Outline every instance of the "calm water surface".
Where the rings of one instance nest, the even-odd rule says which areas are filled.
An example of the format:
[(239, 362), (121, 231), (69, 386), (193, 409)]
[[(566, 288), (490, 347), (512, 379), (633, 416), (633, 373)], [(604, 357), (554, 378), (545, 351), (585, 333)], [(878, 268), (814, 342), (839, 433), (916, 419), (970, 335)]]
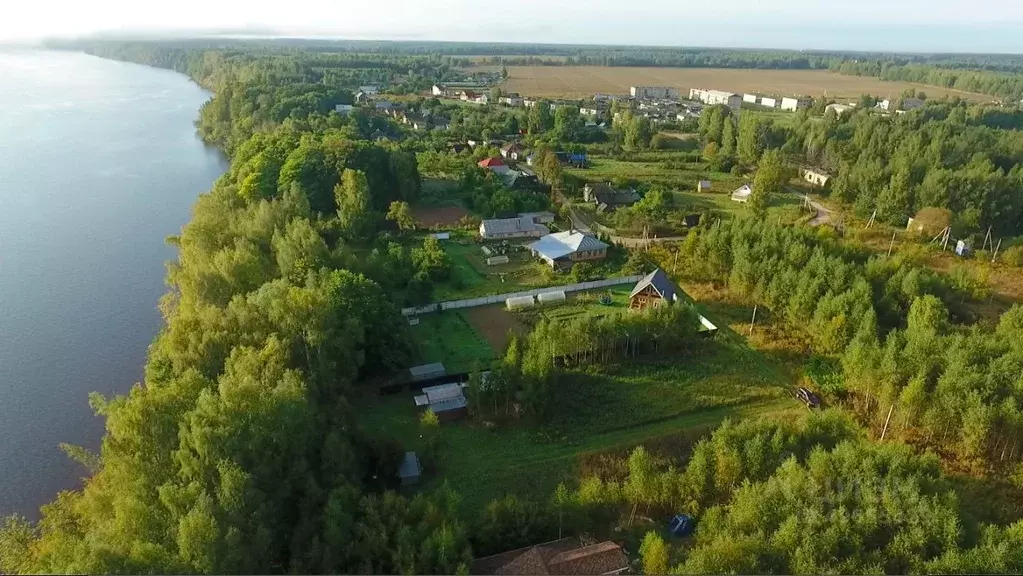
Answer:
[(164, 292), (164, 263), (176, 254), (163, 240), (188, 220), (190, 205), (227, 167), (218, 151), (205, 147), (194, 134), (193, 120), (209, 94), (179, 74), (77, 54), (39, 51), (0, 53), (0, 516), (16, 512), (35, 518), (38, 506), (51, 500), (59, 490), (76, 487), (85, 471), (58, 448), (63, 441), (98, 449), (104, 425), (87, 404), (88, 392), (124, 393), (141, 378), (146, 349), (162, 323), (155, 304)]

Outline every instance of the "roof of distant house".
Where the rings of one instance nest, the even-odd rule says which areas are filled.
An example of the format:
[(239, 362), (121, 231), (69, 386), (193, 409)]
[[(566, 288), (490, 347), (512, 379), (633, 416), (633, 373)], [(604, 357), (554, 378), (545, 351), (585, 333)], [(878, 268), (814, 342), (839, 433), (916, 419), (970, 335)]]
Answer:
[(609, 541), (582, 547), (578, 539), (570, 537), (478, 559), (472, 565), (471, 574), (512, 575), (530, 576), (535, 575), (578, 575), (603, 574), (625, 570), (629, 567), (628, 559), (621, 547), (613, 542)]
[(530, 249), (551, 260), (555, 260), (580, 251), (594, 251), (608, 248), (608, 245), (594, 237), (577, 231), (572, 230), (547, 235), (542, 237), (536, 242), (529, 245)]
[(483, 220), (481, 226), (487, 234), (504, 234), (522, 232), (532, 232), (539, 231), (545, 233), (549, 231), (547, 227), (534, 223), (532, 217), (515, 217), (517, 218)]
[(495, 156), (483, 160), (478, 162), (478, 166), (485, 168), (489, 168), (499, 166), (506, 166), (506, 164), (502, 158)]

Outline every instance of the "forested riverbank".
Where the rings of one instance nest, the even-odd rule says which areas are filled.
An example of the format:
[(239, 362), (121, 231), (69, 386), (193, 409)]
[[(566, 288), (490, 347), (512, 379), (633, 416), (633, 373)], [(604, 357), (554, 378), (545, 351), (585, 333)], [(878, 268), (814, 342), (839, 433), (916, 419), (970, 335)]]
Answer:
[[(696, 317), (686, 305), (617, 322), (584, 317), (566, 324), (540, 323), (537, 333), (511, 342), (486, 380), (474, 373), (469, 388), (489, 403), (503, 393), (504, 415), (523, 412), (506, 437), (492, 423), (453, 423), (475, 443), (460, 445), (469, 454), (494, 439), (542, 443), (579, 456), (573, 480), (527, 500), (511, 494), (469, 511), (447, 484), (413, 494), (401, 491), (397, 470), (405, 451), (396, 431), (365, 426), (376, 397), (368, 383), (421, 360), (400, 305), (461, 281), (449, 255), (434, 237), (413, 234), (408, 205), (442, 196), (452, 203), (477, 191), (482, 207), (505, 190), (466, 153), (453, 162), (462, 179), (449, 188), (425, 192), (418, 153), (460, 155), (442, 134), (420, 135), (364, 108), (341, 116), (334, 105), (352, 103), (352, 86), (401, 71), (403, 92), (444, 77), (448, 65), (435, 55), (355, 54), (276, 47), (215, 49), (151, 45), (93, 47), (92, 53), (175, 69), (216, 91), (199, 113), (198, 133), (231, 154), (231, 169), (196, 202), (192, 219), (171, 241), (179, 250), (160, 306), (166, 325), (150, 347), (144, 382), (123, 396), (89, 399), (107, 423), (101, 454), (73, 451), (92, 473), (83, 489), (61, 493), (34, 524), (12, 516), (0, 529), (0, 571), (14, 573), (467, 573), (474, 558), (556, 538), (566, 532), (616, 538), (637, 554), (636, 569), (649, 573), (768, 572), (1013, 572), (1023, 569), (1023, 521), (1007, 523), (973, 515), (941, 470), (938, 457), (904, 444), (876, 442), (848, 411), (830, 410), (791, 418), (702, 424), (699, 437), (665, 436), (659, 449), (633, 448), (635, 441), (590, 454), (549, 425), (559, 396), (597, 397), (592, 413), (616, 426), (595, 436), (627, 429), (597, 383), (617, 369), (632, 368), (609, 348), (598, 366), (574, 371), (553, 361), (556, 354), (583, 362), (591, 349), (555, 349), (551, 342), (584, 330), (614, 344), (624, 330), (641, 331), (643, 348), (666, 356), (638, 367), (648, 375), (669, 366), (685, 377), (702, 359), (683, 356), (694, 349), (749, 370), (776, 370), (738, 388), (763, 387), (765, 403), (778, 403), (783, 373), (729, 330), (703, 348), (695, 341)], [(899, 403), (900, 420), (892, 435), (923, 435), (930, 444), (947, 444), (960, 456), (1010, 473), (1018, 463), (1019, 412), (1020, 310), (1009, 312), (995, 331), (950, 326), (944, 302), (956, 294), (944, 281), (911, 265), (872, 260), (839, 244), (828, 232), (769, 223), (755, 211), (752, 217), (694, 227), (678, 250), (692, 273), (766, 305), (803, 330), (809, 346), (823, 354), (842, 354), (843, 393), (853, 398), (868, 423), (889, 403)], [(807, 121), (774, 142), (769, 126), (731, 126), (728, 148), (750, 165), (771, 157), (778, 175), (757, 176), (761, 185), (781, 185), (780, 147), (815, 141), (824, 157), (842, 163), (853, 146), (869, 147), (872, 121), (827, 118), (822, 133)], [(544, 111), (526, 123), (537, 144), (558, 143), (579, 115)], [(665, 546), (661, 518), (684, 510), (701, 516), (694, 540)], [(429, 411), (414, 430), (428, 454), (442, 450), (447, 431)], [(1017, 226), (1016, 213), (991, 210), (995, 196), (977, 195), (977, 225)], [(629, 117), (627, 148), (650, 146), (649, 124)], [(556, 158), (542, 176), (556, 191), (564, 184)], [(724, 119), (703, 124), (703, 138), (724, 139)], [(664, 211), (667, 195), (647, 194), (641, 210)], [(886, 196), (914, 166), (915, 156), (899, 164)], [(497, 119), (469, 111), (455, 128)], [(615, 266), (644, 266), (658, 254), (650, 251)], [(700, 365), (716, 388), (721, 366)], [(850, 183), (850, 201), (871, 192)], [(663, 384), (652, 375), (639, 381), (647, 389)], [(958, 443), (948, 439), (957, 426), (966, 430)], [(562, 464), (537, 458), (535, 468)], [(641, 547), (627, 540), (646, 531)]]

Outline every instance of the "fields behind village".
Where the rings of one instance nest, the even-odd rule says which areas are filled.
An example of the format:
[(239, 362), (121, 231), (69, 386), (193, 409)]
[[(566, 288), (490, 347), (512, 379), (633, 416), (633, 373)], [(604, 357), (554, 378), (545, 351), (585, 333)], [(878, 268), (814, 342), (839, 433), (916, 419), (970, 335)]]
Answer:
[(876, 78), (842, 75), (826, 71), (812, 70), (768, 70), (683, 68), (572, 66), (508, 66), (509, 78), (501, 87), (506, 90), (532, 96), (559, 98), (574, 98), (591, 97), (595, 93), (627, 93), (631, 85), (672, 86), (687, 94), (689, 89), (694, 87), (734, 91), (738, 93), (754, 92), (763, 94), (825, 96), (839, 100), (853, 100), (865, 93), (886, 97), (897, 96), (908, 88), (927, 93), (929, 97), (959, 96), (977, 101), (989, 101), (989, 96), (956, 91), (933, 86), (903, 82), (888, 82)]

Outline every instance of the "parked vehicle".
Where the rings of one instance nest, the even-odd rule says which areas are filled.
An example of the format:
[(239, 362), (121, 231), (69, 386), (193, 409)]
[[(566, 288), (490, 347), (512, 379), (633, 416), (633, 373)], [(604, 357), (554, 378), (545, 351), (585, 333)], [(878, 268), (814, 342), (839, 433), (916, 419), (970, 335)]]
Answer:
[(805, 403), (808, 408), (813, 409), (820, 407), (820, 398), (815, 393), (804, 387), (799, 387), (796, 392), (796, 398)]

